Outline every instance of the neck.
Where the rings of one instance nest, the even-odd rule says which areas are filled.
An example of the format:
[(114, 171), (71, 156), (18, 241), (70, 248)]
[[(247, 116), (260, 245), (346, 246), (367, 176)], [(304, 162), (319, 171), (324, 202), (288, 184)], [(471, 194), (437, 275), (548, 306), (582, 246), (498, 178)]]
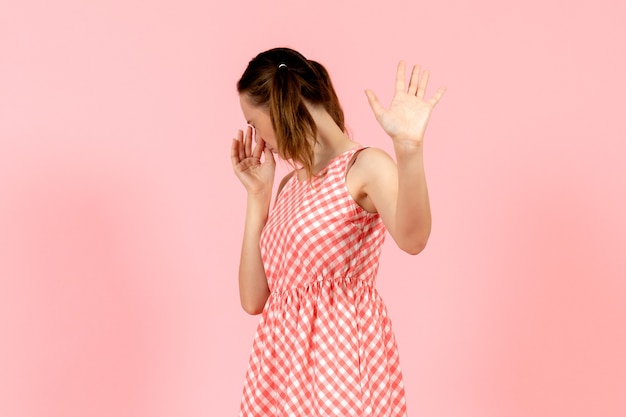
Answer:
[(328, 113), (320, 106), (310, 106), (309, 109), (317, 127), (317, 142), (314, 148), (314, 173), (326, 166), (329, 161), (338, 155), (356, 146), (358, 143), (351, 140), (339, 127)]

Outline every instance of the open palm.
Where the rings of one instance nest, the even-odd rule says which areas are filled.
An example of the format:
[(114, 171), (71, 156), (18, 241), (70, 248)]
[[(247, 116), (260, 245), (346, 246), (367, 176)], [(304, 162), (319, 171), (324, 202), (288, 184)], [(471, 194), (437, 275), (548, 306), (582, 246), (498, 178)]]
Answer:
[(429, 100), (424, 99), (430, 73), (426, 70), (420, 71), (420, 66), (414, 66), (412, 71), (408, 89), (405, 86), (405, 61), (400, 61), (397, 68), (395, 92), (390, 107), (386, 109), (382, 106), (374, 93), (370, 89), (366, 90), (367, 98), (376, 118), (384, 130), (393, 140), (417, 145), (421, 144), (432, 110), (444, 94), (446, 87), (441, 87)]

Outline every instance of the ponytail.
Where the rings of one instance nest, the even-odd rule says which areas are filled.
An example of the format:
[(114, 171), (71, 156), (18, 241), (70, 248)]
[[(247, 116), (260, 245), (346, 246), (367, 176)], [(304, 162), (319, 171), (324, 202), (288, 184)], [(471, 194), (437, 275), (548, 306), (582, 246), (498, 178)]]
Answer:
[(314, 150), (317, 134), (317, 127), (300, 94), (300, 83), (292, 70), (284, 64), (280, 65), (284, 65), (276, 71), (269, 99), (269, 112), (277, 142), (279, 155), (284, 159), (300, 164), (307, 173), (309, 178), (312, 176)]
[(323, 86), (322, 90), (327, 96), (323, 102), (325, 109), (330, 115), (342, 131), (346, 131), (344, 116), (344, 113), (342, 109), (328, 73), (324, 66), (317, 62), (309, 59), (309, 62), (318, 74), (320, 82)]

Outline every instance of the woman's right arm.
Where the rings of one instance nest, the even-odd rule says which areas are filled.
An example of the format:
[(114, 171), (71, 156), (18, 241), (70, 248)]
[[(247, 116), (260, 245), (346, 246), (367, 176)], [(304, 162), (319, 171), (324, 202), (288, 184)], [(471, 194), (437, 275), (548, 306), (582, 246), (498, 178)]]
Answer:
[[(260, 252), (260, 236), (268, 216), (275, 168), (275, 162), (271, 151), (265, 147), (263, 140), (259, 139), (256, 145), (252, 150), (252, 128), (248, 126), (245, 137), (241, 129), (238, 133), (238, 137), (232, 141), (231, 158), (234, 171), (246, 189), (248, 194), (246, 216), (239, 268), (239, 286), (241, 306), (248, 314), (259, 314), (263, 309), (270, 294)], [(264, 161), (261, 163), (261, 156), (264, 152)]]

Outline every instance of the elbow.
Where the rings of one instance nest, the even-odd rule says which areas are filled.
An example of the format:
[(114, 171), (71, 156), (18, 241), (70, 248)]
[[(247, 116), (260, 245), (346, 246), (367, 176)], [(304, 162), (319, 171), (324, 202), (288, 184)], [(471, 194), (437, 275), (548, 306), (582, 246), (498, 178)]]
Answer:
[(250, 315), (257, 315), (262, 313), (270, 294), (266, 281), (261, 283), (247, 283), (240, 275), (240, 289), (239, 287), (240, 304), (243, 310)]
[(428, 239), (422, 239), (418, 240), (413, 240), (402, 245), (399, 245), (400, 249), (407, 253), (411, 255), (416, 255), (422, 252), (425, 248), (427, 244)]
[(247, 304), (242, 302), (241, 304), (241, 308), (243, 308), (243, 312), (244, 311), (252, 316), (255, 316), (259, 314), (263, 311), (263, 306), (261, 306), (253, 304)]
[(409, 246), (401, 248), (403, 251), (411, 255), (416, 255), (422, 252), (426, 246), (425, 242), (424, 244), (416, 244)]
[(261, 300), (247, 300), (241, 299), (241, 306), (244, 311), (250, 315), (257, 315), (261, 314), (265, 306), (265, 301), (261, 302)]
[(394, 236), (392, 235), (398, 246), (401, 250), (411, 255), (416, 255), (422, 252), (427, 245), (430, 235), (430, 224), (426, 227), (422, 226), (409, 228), (402, 230)]

